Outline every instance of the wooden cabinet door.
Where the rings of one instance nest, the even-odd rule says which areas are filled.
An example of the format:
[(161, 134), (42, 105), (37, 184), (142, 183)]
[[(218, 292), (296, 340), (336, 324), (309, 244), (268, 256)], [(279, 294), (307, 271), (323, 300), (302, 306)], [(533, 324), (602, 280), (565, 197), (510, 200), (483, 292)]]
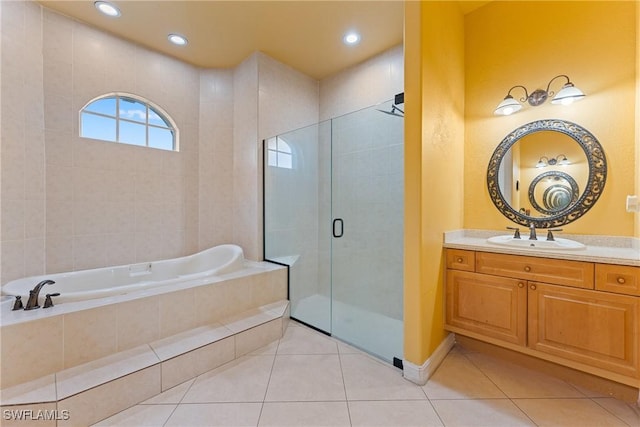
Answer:
[(638, 377), (638, 363), (640, 319), (640, 300), (634, 297), (528, 282), (528, 346), (533, 349), (632, 377)]
[(509, 278), (484, 275), (471, 272), (448, 270), (446, 280), (446, 321), (447, 325), (487, 336), (522, 345), (526, 345), (526, 306), (527, 290), (525, 281)]

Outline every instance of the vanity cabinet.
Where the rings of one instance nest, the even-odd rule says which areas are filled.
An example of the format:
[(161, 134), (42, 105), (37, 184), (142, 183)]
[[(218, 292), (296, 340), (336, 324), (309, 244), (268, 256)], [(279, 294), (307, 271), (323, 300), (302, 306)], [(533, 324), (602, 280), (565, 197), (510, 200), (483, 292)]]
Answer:
[[(627, 383), (636, 383), (640, 377), (640, 293), (638, 287), (640, 268), (534, 257), (448, 249), (447, 253), (445, 329), (568, 366)], [(476, 261), (474, 271), (467, 268), (468, 259)]]

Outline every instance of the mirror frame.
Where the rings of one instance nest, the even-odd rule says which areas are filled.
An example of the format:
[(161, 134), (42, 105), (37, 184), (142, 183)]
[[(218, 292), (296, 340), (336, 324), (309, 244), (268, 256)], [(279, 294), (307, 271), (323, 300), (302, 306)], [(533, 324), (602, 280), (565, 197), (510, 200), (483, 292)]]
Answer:
[[(578, 201), (579, 195), (579, 188), (577, 182), (567, 173), (559, 171), (548, 171), (540, 174), (533, 179), (528, 190), (528, 198), (534, 209), (543, 214), (552, 215), (562, 211), (570, 207), (576, 202)], [(543, 199), (544, 208), (535, 199), (535, 186), (546, 178), (560, 178), (566, 180), (570, 187), (571, 199), (568, 207), (563, 209), (551, 210), (546, 204), (546, 200)], [(550, 186), (545, 192), (546, 196), (547, 191), (554, 186)]]
[[(525, 227), (533, 223), (536, 228), (551, 228), (561, 226), (573, 222), (585, 214), (596, 202), (602, 193), (606, 182), (607, 164), (603, 148), (594, 135), (584, 128), (574, 123), (558, 119), (544, 119), (525, 124), (512, 131), (498, 145), (490, 159), (487, 174), (487, 184), (490, 198), (499, 211), (510, 220)], [(550, 216), (539, 218), (528, 216), (513, 209), (505, 199), (500, 190), (498, 179), (498, 171), (505, 153), (517, 142), (525, 136), (539, 131), (550, 131), (559, 132), (569, 136), (579, 144), (585, 153), (589, 168), (589, 172), (587, 182), (583, 192), (577, 201), (564, 210)]]

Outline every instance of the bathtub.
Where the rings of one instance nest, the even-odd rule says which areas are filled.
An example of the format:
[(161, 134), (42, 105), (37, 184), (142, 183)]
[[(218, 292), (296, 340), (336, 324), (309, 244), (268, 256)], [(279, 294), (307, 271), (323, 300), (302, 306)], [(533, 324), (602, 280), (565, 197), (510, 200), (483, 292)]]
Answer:
[(131, 293), (136, 291), (167, 286), (190, 280), (222, 275), (240, 270), (244, 265), (244, 253), (239, 246), (227, 244), (213, 247), (191, 255), (173, 259), (62, 273), (28, 277), (12, 281), (2, 286), (1, 293), (5, 296), (21, 295), (25, 304), (32, 288), (43, 280), (54, 280), (55, 284), (44, 286), (40, 293), (40, 303), (43, 303), (45, 294), (60, 293), (54, 300), (55, 304), (65, 302), (80, 301)]

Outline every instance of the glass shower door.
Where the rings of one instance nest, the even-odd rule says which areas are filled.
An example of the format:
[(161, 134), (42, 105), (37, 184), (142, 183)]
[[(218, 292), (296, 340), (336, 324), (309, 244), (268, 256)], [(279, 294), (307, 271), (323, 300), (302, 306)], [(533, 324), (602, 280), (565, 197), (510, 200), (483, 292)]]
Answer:
[(264, 186), (265, 258), (289, 266), (289, 296), (292, 318), (323, 331), (389, 362), (403, 357), (403, 121), (390, 102), (379, 105), (265, 140), (264, 165)]
[(265, 259), (289, 266), (289, 298), (291, 305), (291, 317), (326, 332), (331, 333), (331, 240), (329, 228), (330, 221), (331, 137), (331, 122), (322, 122), (317, 124), (289, 132), (266, 140), (264, 155), (264, 183)]
[(332, 217), (331, 270), (332, 297), (331, 312), (331, 334), (389, 362), (403, 358), (403, 193), (404, 185), (403, 162), (403, 120), (398, 114), (390, 114), (393, 106), (390, 102), (332, 119), (332, 146), (331, 213)]

